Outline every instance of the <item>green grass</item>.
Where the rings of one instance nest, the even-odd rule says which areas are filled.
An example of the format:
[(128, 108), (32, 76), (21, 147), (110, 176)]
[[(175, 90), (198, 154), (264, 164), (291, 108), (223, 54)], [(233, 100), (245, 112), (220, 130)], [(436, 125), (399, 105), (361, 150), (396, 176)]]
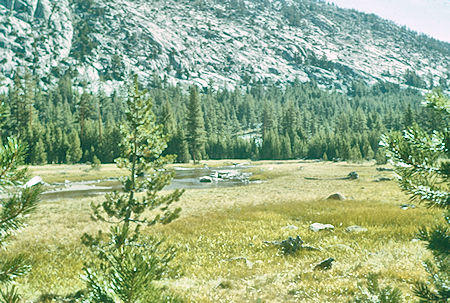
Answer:
[[(181, 278), (161, 282), (190, 302), (346, 302), (357, 289), (357, 284), (365, 281), (368, 272), (381, 273), (380, 282), (399, 287), (405, 293), (407, 302), (413, 301), (410, 288), (415, 280), (425, 277), (421, 262), (431, 255), (420, 242), (411, 242), (419, 225), (428, 225), (441, 219), (440, 212), (420, 206), (414, 209), (401, 210), (399, 206), (408, 202), (408, 197), (401, 192), (395, 182), (373, 182), (378, 176), (392, 176), (392, 172), (377, 172), (373, 164), (323, 163), (300, 163), (296, 161), (276, 162), (265, 161), (254, 163), (253, 171), (268, 175), (265, 182), (244, 187), (187, 190), (179, 204), (183, 209), (181, 218), (168, 225), (145, 229), (144, 232), (166, 238), (168, 243), (178, 247), (176, 263), (180, 265), (183, 273)], [(42, 202), (37, 212), (31, 217), (29, 226), (17, 236), (8, 248), (10, 254), (25, 253), (33, 265), (33, 272), (21, 280), (21, 289), (28, 300), (34, 300), (43, 294), (69, 295), (79, 290), (84, 286), (80, 281), (83, 261), (89, 259), (89, 254), (80, 243), (80, 237), (85, 232), (93, 233), (108, 226), (89, 221), (89, 202), (101, 201), (102, 197)], [(321, 251), (301, 251), (292, 256), (283, 256), (277, 247), (264, 244), (264, 241), (281, 240), (299, 235), (308, 245), (320, 247)], [(337, 260), (331, 270), (322, 272), (312, 270), (317, 263), (330, 256)], [(308, 229), (312, 222), (329, 223), (335, 226), (335, 230), (315, 233)], [(352, 235), (344, 231), (349, 225), (361, 225), (369, 231)], [(349, 199), (342, 201), (329, 201), (324, 198), (338, 190)], [(357, 171), (360, 176), (359, 180), (352, 181), (337, 179), (346, 175), (351, 171)], [(244, 260), (226, 261), (236, 257), (244, 257), (254, 265), (249, 267)], [(298, 230), (283, 229), (288, 225), (296, 225)], [(314, 177), (320, 180), (308, 180), (304, 177)]]

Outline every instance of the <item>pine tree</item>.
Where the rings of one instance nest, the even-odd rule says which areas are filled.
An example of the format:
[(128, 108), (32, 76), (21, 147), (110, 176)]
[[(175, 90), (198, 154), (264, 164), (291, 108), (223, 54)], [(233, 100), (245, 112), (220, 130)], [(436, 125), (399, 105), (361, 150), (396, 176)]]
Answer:
[(262, 116), (262, 134), (264, 137), (266, 133), (272, 131), (272, 130), (276, 131), (277, 129), (276, 117), (274, 111), (273, 105), (270, 103), (266, 102), (264, 105)]
[[(383, 136), (382, 144), (387, 148), (387, 155), (394, 166), (396, 173), (400, 176), (399, 183), (402, 189), (414, 198), (424, 202), (430, 207), (438, 207), (445, 210), (445, 223), (437, 225), (432, 228), (422, 227), (419, 232), (419, 238), (427, 243), (427, 248), (431, 250), (434, 256), (434, 262), (429, 260), (425, 262), (425, 268), (429, 275), (428, 283), (418, 282), (414, 290), (415, 294), (420, 298), (420, 302), (448, 302), (450, 298), (450, 235), (448, 226), (450, 222), (450, 128), (446, 128), (442, 131), (435, 131), (429, 134), (415, 124), (402, 133), (394, 133), (388, 136)], [(428, 107), (441, 113), (450, 121), (450, 100), (437, 90), (427, 95), (426, 100)]]
[(76, 131), (72, 130), (69, 134), (68, 138), (68, 142), (69, 146), (67, 151), (67, 155), (66, 155), (68, 164), (69, 163), (76, 163), (80, 160), (82, 156), (82, 152), (80, 144), (80, 140)]
[(82, 144), (83, 150), (85, 147), (86, 125), (86, 121), (90, 118), (93, 112), (93, 106), (92, 102), (91, 95), (85, 91), (84, 91), (80, 97), (77, 105), (78, 113), (78, 120), (80, 128), (80, 140)]
[(173, 111), (170, 103), (166, 100), (162, 106), (161, 119), (161, 123), (163, 126), (163, 132), (168, 138), (167, 147), (163, 154), (176, 154), (180, 151), (178, 148), (177, 144), (176, 131), (177, 133), (176, 127), (176, 123)]
[(281, 137), (281, 158), (284, 159), (290, 159), (292, 158), (292, 154), (291, 143), (290, 138), (288, 134), (287, 134)]
[(414, 122), (414, 115), (413, 113), (410, 105), (409, 104), (405, 112), (403, 119), (403, 126), (406, 128), (410, 127)]
[[(8, 238), (24, 225), (25, 218), (34, 210), (38, 202), (40, 190), (39, 185), (33, 186), (22, 186), (28, 176), (26, 168), (19, 168), (23, 163), (25, 155), (25, 148), (17, 139), (9, 137), (5, 145), (0, 147), (0, 193), (2, 197), (0, 200), (0, 248), (4, 248)], [(31, 269), (23, 255), (5, 256), (3, 251), (0, 250), (0, 298), (2, 302), (8, 302), (13, 303), (20, 302), (21, 299), (14, 286), (8, 287), (16, 278), (25, 274)]]
[(173, 143), (176, 148), (177, 152), (176, 153), (177, 155), (176, 162), (181, 163), (189, 163), (190, 159), (189, 149), (183, 129), (179, 129), (176, 133), (175, 137), (173, 139)]
[(46, 153), (44, 144), (41, 138), (39, 138), (34, 147), (33, 152), (32, 150), (33, 158), (33, 163), (36, 164), (43, 164), (47, 163), (47, 155)]
[(24, 76), (24, 81), (23, 102), (24, 112), (25, 116), (23, 118), (24, 122), (23, 123), (25, 128), (29, 133), (33, 133), (33, 113), (34, 109), (33, 105), (34, 101), (34, 94), (35, 86), (34, 80), (32, 76), (27, 69)]
[(203, 115), (201, 107), (200, 99), (197, 87), (191, 85), (190, 90), (190, 95), (186, 118), (187, 126), (187, 131), (186, 136), (189, 148), (190, 153), (195, 165), (199, 159), (200, 160), (203, 152), (205, 140), (204, 122)]
[[(174, 157), (161, 155), (166, 146), (167, 137), (162, 134), (162, 127), (156, 124), (151, 101), (147, 96), (147, 92), (139, 89), (136, 75), (129, 89), (127, 102), (126, 123), (123, 128), (123, 157), (115, 160), (119, 167), (128, 169), (129, 175), (123, 180), (123, 193), (117, 192), (105, 195), (106, 200), (100, 204), (93, 206), (93, 215), (95, 219), (114, 224), (109, 233), (104, 236), (93, 237), (88, 235), (84, 235), (84, 243), (90, 245), (98, 257), (98, 262), (86, 264), (84, 269), (89, 297), (89, 302), (122, 302), (126, 303), (141, 302), (163, 302), (161, 297), (162, 291), (152, 282), (163, 278), (168, 272), (168, 263), (174, 258), (174, 252), (172, 248), (163, 248), (161, 241), (148, 237), (144, 237), (140, 231), (140, 227), (144, 225), (150, 226), (158, 223), (167, 224), (179, 216), (180, 208), (170, 209), (170, 205), (180, 198), (182, 191), (177, 190), (167, 195), (160, 195), (159, 192), (170, 183), (173, 177), (173, 172), (166, 170), (165, 165), (172, 161)], [(145, 213), (149, 211), (157, 214), (150, 218)], [(143, 191), (146, 195), (137, 195)]]

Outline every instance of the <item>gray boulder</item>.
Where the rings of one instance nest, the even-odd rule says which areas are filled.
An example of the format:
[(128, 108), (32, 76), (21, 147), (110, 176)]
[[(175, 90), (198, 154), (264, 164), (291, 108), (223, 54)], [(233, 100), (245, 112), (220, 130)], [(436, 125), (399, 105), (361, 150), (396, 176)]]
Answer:
[(213, 182), (213, 178), (212, 178), (209, 176), (202, 176), (204, 177), (200, 177), (199, 180), (202, 183), (211, 183)]
[(359, 176), (357, 172), (353, 171), (354, 172), (350, 172), (347, 176), (346, 179), (350, 180), (354, 180), (359, 179)]
[(331, 195), (326, 199), (328, 200), (344, 200), (346, 199), (344, 195), (338, 192), (336, 193), (335, 193)]

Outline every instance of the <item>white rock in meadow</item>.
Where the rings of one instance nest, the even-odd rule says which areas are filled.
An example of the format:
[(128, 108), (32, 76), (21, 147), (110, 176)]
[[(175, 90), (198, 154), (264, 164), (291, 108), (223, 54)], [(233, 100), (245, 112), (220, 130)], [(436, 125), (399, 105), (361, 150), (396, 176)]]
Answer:
[(314, 232), (318, 232), (322, 230), (334, 230), (334, 226), (330, 224), (314, 223), (309, 226), (310, 230)]
[(42, 184), (44, 183), (43, 179), (39, 176), (36, 176), (31, 179), (22, 187), (27, 188), (34, 186), (38, 184)]

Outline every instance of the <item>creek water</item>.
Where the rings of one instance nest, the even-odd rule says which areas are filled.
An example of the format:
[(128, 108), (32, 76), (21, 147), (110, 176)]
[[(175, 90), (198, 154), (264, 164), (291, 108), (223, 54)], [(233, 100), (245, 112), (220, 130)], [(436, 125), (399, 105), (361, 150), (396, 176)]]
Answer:
[[(230, 167), (193, 169), (189, 168), (175, 168), (175, 176), (170, 185), (164, 187), (168, 190), (181, 189), (215, 188), (239, 186), (243, 186), (249, 183), (248, 178), (250, 174), (244, 173), (241, 171), (249, 166), (228, 166)], [(57, 184), (51, 184), (48, 190), (44, 192), (41, 196), (43, 200), (49, 200), (79, 198), (100, 195), (117, 190), (121, 191), (121, 184), (118, 179), (104, 179), (99, 180), (76, 182), (68, 182)], [(229, 178), (212, 178), (212, 182), (200, 182), (200, 178), (212, 176), (216, 176), (224, 172), (232, 176)]]

